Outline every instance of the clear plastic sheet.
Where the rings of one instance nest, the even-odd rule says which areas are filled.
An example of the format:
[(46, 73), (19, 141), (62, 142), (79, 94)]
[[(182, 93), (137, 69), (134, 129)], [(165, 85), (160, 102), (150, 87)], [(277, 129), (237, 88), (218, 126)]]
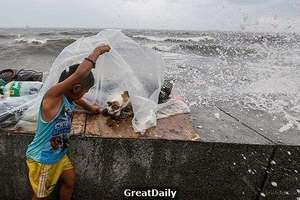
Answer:
[(160, 104), (158, 105), (158, 109), (156, 115), (157, 119), (160, 119), (169, 117), (173, 115), (185, 113), (190, 113), (190, 108), (181, 100), (175, 98), (171, 98), (165, 103)]
[[(24, 115), (28, 110), (31, 106), (35, 104), (37, 99), (38, 99), (37, 95), (25, 95), (27, 96), (17, 97), (8, 97), (1, 100), (0, 101), (0, 128), (5, 128), (13, 125), (17, 123), (20, 119), (24, 117)], [(35, 117), (30, 117), (29, 121), (30, 120), (35, 120)]]
[(26, 103), (17, 107), (16, 109), (26, 110), (22, 117), (22, 121), (35, 121), (37, 112), (40, 104), (41, 99), (47, 90), (57, 82), (60, 75), (68, 66), (79, 63), (93, 51), (93, 49), (102, 43), (107, 43), (112, 47), (110, 52), (100, 56), (96, 63), (96, 67), (93, 71), (95, 78), (95, 84), (85, 96), (88, 100), (99, 104), (103, 109), (106, 105), (106, 98), (112, 93), (117, 92), (128, 91), (133, 108), (134, 116), (132, 123), (133, 127), (136, 132), (143, 132), (147, 129), (156, 125), (156, 113), (158, 109), (158, 98), (163, 80), (164, 63), (161, 57), (153, 50), (139, 45), (120, 31), (114, 30), (105, 30), (94, 36), (79, 39), (67, 47), (58, 55), (51, 68), (48, 76), (40, 92), (37, 97)]

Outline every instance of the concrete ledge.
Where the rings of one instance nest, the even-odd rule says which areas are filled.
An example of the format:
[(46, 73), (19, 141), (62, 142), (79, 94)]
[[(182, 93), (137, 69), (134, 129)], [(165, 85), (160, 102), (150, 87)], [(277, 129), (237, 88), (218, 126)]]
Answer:
[[(288, 157), (294, 165), (291, 169), (300, 171), (300, 166), (295, 164), (300, 162), (298, 147), (290, 147), (281, 146), (282, 151), (274, 151), (280, 147), (269, 145), (255, 145), (216, 143), (208, 143), (188, 141), (176, 141), (152, 139), (105, 139), (97, 137), (86, 137), (74, 136), (71, 141), (71, 149), (70, 156), (77, 171), (77, 183), (73, 199), (123, 199), (123, 188), (174, 188), (178, 190), (177, 199), (257, 199), (261, 198), (260, 192), (273, 197), (269, 199), (281, 199), (284, 187), (271, 187), (269, 171), (272, 167), (272, 177), (276, 172), (276, 177), (286, 177), (290, 170), (282, 171), (281, 166), (275, 167), (270, 166), (271, 161), (275, 156), (279, 165), (285, 165), (284, 161), (287, 155), (281, 152), (286, 148), (293, 152), (294, 156)], [(31, 135), (20, 135), (0, 133), (0, 199), (31, 199), (31, 191), (27, 179), (27, 173), (25, 159), (25, 149), (32, 139)], [(291, 196), (285, 194), (286, 199), (295, 199), (296, 192)], [(297, 186), (299, 180), (292, 183)], [(284, 180), (279, 184), (286, 184)], [(287, 177), (286, 181), (291, 180)]]

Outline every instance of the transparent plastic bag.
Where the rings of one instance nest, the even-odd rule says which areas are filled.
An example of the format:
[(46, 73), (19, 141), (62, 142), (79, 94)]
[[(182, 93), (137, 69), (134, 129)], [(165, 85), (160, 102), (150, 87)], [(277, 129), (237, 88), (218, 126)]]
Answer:
[(175, 98), (171, 98), (166, 102), (158, 105), (158, 110), (156, 114), (157, 119), (160, 119), (169, 117), (173, 115), (186, 113), (190, 113), (190, 108), (181, 100)]
[(114, 30), (105, 30), (94, 36), (79, 39), (67, 47), (58, 55), (51, 68), (48, 76), (38, 96), (33, 102), (29, 109), (23, 114), (23, 120), (30, 121), (34, 121), (40, 104), (41, 99), (47, 90), (52, 86), (57, 83), (61, 73), (69, 66), (79, 63), (92, 52), (94, 48), (98, 46), (102, 43), (107, 43), (112, 47), (110, 52), (100, 56), (96, 63), (96, 67), (93, 71), (95, 79), (95, 84), (85, 96), (89, 101), (97, 103), (103, 108), (106, 106), (108, 96), (115, 92), (128, 91), (133, 108), (134, 116), (132, 123), (133, 127), (136, 132), (143, 132), (147, 129), (156, 125), (156, 112), (158, 108), (158, 99), (163, 79), (164, 63), (161, 57), (153, 50), (139, 45), (120, 31)]
[(42, 82), (34, 81), (11, 81), (4, 86), (3, 91), (5, 97), (17, 97), (29, 95), (38, 94), (43, 84)]
[(9, 97), (5, 98), (0, 101), (0, 127), (3, 128), (11, 126), (16, 124), (23, 116), (26, 112), (28, 108), (35, 104), (37, 99), (37, 95), (26, 95), (28, 96), (16, 97)]

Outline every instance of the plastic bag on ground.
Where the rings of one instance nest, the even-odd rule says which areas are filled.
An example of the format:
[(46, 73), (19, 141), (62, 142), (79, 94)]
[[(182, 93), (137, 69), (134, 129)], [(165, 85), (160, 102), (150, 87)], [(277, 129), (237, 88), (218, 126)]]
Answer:
[(43, 79), (43, 72), (39, 72), (34, 70), (22, 69), (18, 71), (17, 71), (15, 76), (14, 79), (14, 80), (19, 81), (40, 81), (40, 83)]
[(34, 81), (11, 81), (4, 86), (3, 91), (5, 97), (17, 97), (29, 95), (38, 94), (43, 84), (42, 82)]
[(28, 96), (16, 97), (9, 97), (5, 98), (0, 101), (0, 127), (3, 128), (13, 125), (14, 125), (21, 119), (28, 108), (32, 106), (37, 98), (37, 95), (26, 95)]
[(188, 106), (181, 100), (175, 98), (171, 98), (166, 102), (158, 105), (158, 110), (156, 114), (158, 120), (159, 119), (166, 118), (171, 116), (173, 115), (185, 113), (190, 113), (190, 110)]

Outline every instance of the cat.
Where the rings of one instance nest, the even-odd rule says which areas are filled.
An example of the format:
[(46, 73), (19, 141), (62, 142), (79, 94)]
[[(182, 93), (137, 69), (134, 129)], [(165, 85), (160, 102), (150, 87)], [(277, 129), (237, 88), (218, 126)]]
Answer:
[(116, 92), (109, 96), (107, 102), (107, 107), (103, 110), (103, 114), (107, 116), (110, 116), (111, 118), (116, 120), (131, 117), (133, 116), (133, 112), (132, 107), (130, 100), (128, 91), (124, 91), (122, 92)]
[[(131, 104), (129, 95), (128, 91), (118, 91), (120, 92), (115, 92), (110, 95), (107, 99), (107, 107), (102, 111), (104, 116), (108, 116), (110, 117), (107, 121), (107, 125), (111, 126), (116, 123), (118, 124), (122, 119), (126, 119), (130, 118), (134, 116), (132, 104)], [(171, 80), (165, 80), (163, 84), (159, 95), (158, 102), (160, 104), (165, 102), (168, 100), (172, 90), (173, 86), (173, 81)]]

